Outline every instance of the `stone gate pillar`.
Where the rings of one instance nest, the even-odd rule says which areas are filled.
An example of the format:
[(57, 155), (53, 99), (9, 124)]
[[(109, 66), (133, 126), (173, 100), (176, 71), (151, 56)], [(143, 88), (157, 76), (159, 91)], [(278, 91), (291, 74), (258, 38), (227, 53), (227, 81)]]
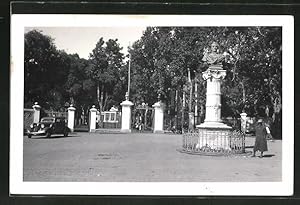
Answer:
[(75, 116), (75, 112), (76, 108), (71, 104), (69, 108), (68, 109), (68, 127), (71, 131), (72, 133), (74, 130), (74, 126)]
[(90, 115), (89, 128), (89, 132), (95, 132), (96, 130), (96, 122), (97, 108), (96, 110), (95, 106), (94, 104), (90, 110)]
[(40, 119), (40, 112), (41, 106), (37, 104), (39, 103), (37, 102), (35, 102), (33, 106), (32, 105), (34, 112), (33, 124), (34, 123), (39, 123)]
[(157, 133), (164, 133), (163, 127), (164, 121), (164, 104), (160, 101), (156, 102), (152, 107), (154, 107), (154, 131), (152, 132)]
[(126, 132), (124, 133), (131, 132), (131, 108), (133, 105), (133, 104), (130, 100), (129, 102), (129, 97), (127, 93), (125, 97), (127, 99), (120, 104), (122, 107), (121, 124), (121, 132)]
[(241, 118), (241, 129), (245, 134), (246, 132), (247, 118), (247, 114), (243, 112), (243, 113), (240, 114)]

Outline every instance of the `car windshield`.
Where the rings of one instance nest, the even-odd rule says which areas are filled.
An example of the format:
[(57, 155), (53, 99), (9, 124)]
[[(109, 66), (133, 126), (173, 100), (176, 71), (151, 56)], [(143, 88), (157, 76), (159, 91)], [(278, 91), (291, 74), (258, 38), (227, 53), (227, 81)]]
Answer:
[(41, 119), (41, 122), (51, 123), (54, 122), (54, 118), (45, 118)]

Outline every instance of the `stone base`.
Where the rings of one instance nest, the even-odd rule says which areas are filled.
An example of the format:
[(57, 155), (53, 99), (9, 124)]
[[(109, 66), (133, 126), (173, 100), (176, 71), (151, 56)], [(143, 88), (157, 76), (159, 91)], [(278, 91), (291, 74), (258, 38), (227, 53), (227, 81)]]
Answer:
[(231, 150), (230, 145), (230, 133), (232, 128), (229, 126), (221, 122), (204, 122), (203, 124), (199, 125), (196, 126), (198, 130), (199, 134), (199, 140), (197, 146), (196, 144), (196, 148), (203, 150), (204, 149), (220, 151), (221, 149), (222, 151), (226, 150), (230, 151)]
[(121, 133), (131, 133), (131, 129), (121, 129), (121, 131), (120, 129)]
[(208, 121), (206, 122), (205, 122), (201, 124), (196, 126), (197, 129), (201, 128), (204, 129), (202, 128), (211, 129), (227, 129), (229, 130), (233, 128), (221, 122), (212, 122)]

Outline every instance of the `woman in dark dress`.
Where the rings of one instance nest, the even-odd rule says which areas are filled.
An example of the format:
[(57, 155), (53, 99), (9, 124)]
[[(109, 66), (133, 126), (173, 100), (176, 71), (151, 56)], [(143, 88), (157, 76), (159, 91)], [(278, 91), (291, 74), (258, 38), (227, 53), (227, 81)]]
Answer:
[(263, 122), (262, 119), (259, 119), (255, 128), (256, 134), (255, 143), (253, 151), (253, 156), (251, 157), (255, 157), (256, 151), (260, 151), (261, 154), (260, 157), (263, 157), (263, 153), (264, 151), (268, 151), (267, 142), (267, 141), (266, 137), (268, 133), (267, 132), (266, 127)]

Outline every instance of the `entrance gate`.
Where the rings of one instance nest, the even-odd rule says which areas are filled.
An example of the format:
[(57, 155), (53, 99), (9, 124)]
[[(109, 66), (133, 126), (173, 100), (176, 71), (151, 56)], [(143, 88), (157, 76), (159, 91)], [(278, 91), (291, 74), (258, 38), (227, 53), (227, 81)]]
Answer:
[(88, 108), (78, 107), (77, 107), (75, 112), (75, 116), (74, 129), (77, 131), (88, 131), (89, 129), (89, 123), (90, 119), (89, 114), (90, 114)]
[(133, 130), (140, 132), (152, 132), (153, 130), (154, 109), (150, 107), (149, 107), (147, 103), (143, 103), (140, 105), (135, 106), (132, 110), (132, 124)]

